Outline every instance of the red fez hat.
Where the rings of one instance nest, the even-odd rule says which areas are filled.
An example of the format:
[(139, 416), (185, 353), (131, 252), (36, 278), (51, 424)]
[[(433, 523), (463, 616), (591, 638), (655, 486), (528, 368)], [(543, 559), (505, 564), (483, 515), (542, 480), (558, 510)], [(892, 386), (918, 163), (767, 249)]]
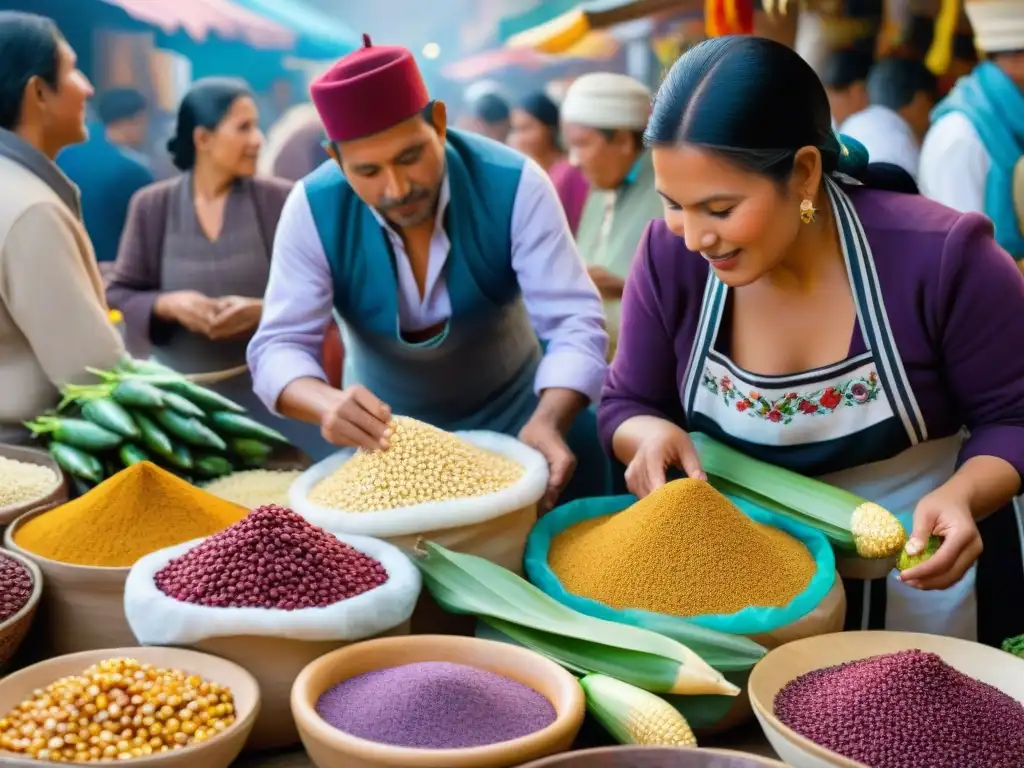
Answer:
[(364, 47), (345, 56), (311, 84), (309, 92), (330, 140), (340, 142), (365, 137), (388, 129), (416, 115), (428, 105), (429, 97), (425, 84), (411, 51), (400, 46), (373, 46), (368, 35), (363, 34)]

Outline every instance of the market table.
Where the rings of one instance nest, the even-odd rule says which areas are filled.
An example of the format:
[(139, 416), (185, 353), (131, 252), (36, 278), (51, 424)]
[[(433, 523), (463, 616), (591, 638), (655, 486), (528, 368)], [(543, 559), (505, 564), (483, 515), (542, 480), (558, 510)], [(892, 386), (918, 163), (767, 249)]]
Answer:
[[(702, 741), (700, 746), (726, 748), (778, 759), (776, 753), (772, 750), (756, 722), (752, 721), (745, 726), (720, 736)], [(265, 753), (242, 757), (234, 763), (233, 768), (313, 768), (313, 764), (302, 749), (276, 753)], [(587, 748), (613, 744), (600, 727), (588, 719), (577, 741), (576, 748)]]

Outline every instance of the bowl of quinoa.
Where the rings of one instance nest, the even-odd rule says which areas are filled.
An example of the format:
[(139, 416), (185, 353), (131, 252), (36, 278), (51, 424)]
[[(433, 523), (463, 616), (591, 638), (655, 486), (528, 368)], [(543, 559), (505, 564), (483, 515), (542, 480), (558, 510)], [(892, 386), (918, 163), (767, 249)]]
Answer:
[(0, 530), (31, 509), (61, 503), (68, 500), (68, 487), (63, 472), (48, 452), (38, 449), (4, 444), (0, 444)]
[(1024, 661), (997, 649), (961, 639), (914, 633), (874, 631), (837, 633), (799, 640), (770, 651), (753, 670), (747, 686), (754, 713), (771, 745), (786, 763), (796, 768), (964, 768), (971, 766), (1014, 768), (1024, 752)]

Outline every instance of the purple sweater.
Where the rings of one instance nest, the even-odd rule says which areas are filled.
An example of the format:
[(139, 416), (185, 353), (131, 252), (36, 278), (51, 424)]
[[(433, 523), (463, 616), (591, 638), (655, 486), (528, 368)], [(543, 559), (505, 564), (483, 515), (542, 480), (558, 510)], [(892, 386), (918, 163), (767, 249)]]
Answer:
[[(961, 214), (925, 198), (864, 189), (848, 190), (870, 243), (894, 339), (932, 440), (948, 437), (965, 425), (971, 433), (961, 453), (962, 460), (983, 454), (1008, 460), (1024, 477), (1024, 278), (1009, 255), (996, 244), (991, 223), (979, 213)], [(613, 433), (624, 420), (640, 415), (660, 416), (686, 427), (679, 391), (690, 359), (709, 265), (669, 231), (662, 219), (650, 223), (632, 265), (623, 296), (619, 347), (604, 389), (598, 415), (601, 439), (610, 455)], [(866, 350), (858, 328), (850, 351), (853, 356)]]

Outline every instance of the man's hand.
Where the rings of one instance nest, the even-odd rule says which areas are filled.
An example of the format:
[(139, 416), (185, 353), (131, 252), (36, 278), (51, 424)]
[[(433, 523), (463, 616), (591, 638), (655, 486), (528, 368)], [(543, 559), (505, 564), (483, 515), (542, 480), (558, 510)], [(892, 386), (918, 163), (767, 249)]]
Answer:
[(216, 301), (216, 311), (207, 336), (213, 340), (221, 340), (237, 338), (248, 334), (258, 326), (262, 312), (263, 302), (259, 299), (236, 296), (225, 296)]
[(385, 450), (389, 447), (389, 439), (393, 433), (390, 425), (391, 417), (391, 409), (362, 385), (354, 385), (343, 390), (337, 400), (329, 410), (324, 413), (321, 423), (321, 431), (325, 440), (336, 446), (362, 448), (368, 451)]
[(604, 268), (599, 266), (592, 266), (588, 268), (588, 273), (604, 299), (621, 299), (623, 293), (625, 281)]
[(154, 314), (160, 319), (176, 322), (191, 332), (208, 336), (217, 314), (218, 301), (196, 291), (184, 290), (168, 292), (159, 295), (154, 305)]
[(549, 465), (549, 477), (547, 490), (539, 503), (539, 510), (542, 514), (550, 510), (571, 478), (577, 463), (576, 458), (568, 447), (560, 430), (554, 421), (535, 415), (523, 428), (518, 436), (520, 441), (534, 448), (544, 455)]

